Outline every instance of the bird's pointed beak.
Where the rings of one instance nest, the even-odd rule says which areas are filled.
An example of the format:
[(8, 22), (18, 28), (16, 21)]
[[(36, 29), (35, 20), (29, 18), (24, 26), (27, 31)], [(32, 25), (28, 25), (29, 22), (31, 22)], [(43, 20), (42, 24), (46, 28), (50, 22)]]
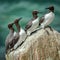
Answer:
[(48, 8), (50, 7), (46, 8), (44, 9), (50, 9)]
[(21, 20), (23, 18), (21, 17), (18, 19)]
[(19, 21), (23, 18), (21, 17), (17, 20)]
[(14, 23), (11, 24), (14, 25)]
[(37, 11), (37, 13), (40, 13), (40, 11)]

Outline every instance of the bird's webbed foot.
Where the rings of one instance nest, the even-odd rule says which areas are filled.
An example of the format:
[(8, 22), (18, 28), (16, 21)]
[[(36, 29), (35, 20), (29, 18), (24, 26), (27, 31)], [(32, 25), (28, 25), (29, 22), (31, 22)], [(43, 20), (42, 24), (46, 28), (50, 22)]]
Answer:
[[(52, 26), (47, 25), (49, 26), (45, 26), (44, 29), (46, 28), (50, 28), (51, 32), (52, 31), (54, 30), (50, 27)], [(49, 36), (49, 33), (46, 29), (46, 31)]]
[(48, 30), (44, 30), (46, 31), (49, 36), (50, 34)]
[(50, 27), (52, 26), (47, 25), (49, 26), (44, 27), (46, 28), (50, 28), (51, 32), (52, 31), (54, 30)]

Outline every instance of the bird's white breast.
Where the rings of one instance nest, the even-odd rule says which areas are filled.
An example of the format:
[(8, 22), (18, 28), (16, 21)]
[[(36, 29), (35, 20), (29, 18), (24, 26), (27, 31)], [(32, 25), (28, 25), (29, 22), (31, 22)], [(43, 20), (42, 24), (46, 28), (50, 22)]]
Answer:
[(24, 31), (21, 27), (19, 34), (20, 35), (26, 34), (25, 33), (25, 29)]
[(14, 35), (14, 32), (12, 32), (11, 29), (6, 39), (6, 42), (10, 42), (12, 39)]
[(17, 43), (15, 44), (14, 49), (15, 49), (26, 39), (27, 35), (25, 31), (21, 28), (19, 34), (19, 38)]
[(39, 16), (38, 18), (32, 21), (32, 26), (27, 30), (27, 34), (30, 35), (30, 33), (34, 31), (39, 25)]
[(24, 41), (26, 37), (26, 33), (24, 29), (21, 28), (21, 31), (19, 32), (20, 38), (19, 40), (23, 40)]
[(17, 33), (15, 31), (13, 35), (15, 36)]
[(48, 25), (53, 21), (55, 16), (53, 12), (49, 12), (51, 13), (45, 14), (44, 19), (44, 21), (41, 25), (47, 26)]

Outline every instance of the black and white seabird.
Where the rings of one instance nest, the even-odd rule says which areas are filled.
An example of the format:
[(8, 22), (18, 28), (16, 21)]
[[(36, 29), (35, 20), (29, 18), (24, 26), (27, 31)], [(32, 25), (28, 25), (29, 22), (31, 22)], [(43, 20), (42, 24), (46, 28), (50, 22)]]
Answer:
[(14, 32), (13, 24), (15, 23), (10, 23), (12, 24), (8, 24), (8, 27), (10, 31), (6, 39), (5, 44), (6, 50), (6, 54), (9, 50), (10, 49), (13, 47), (11, 45), (13, 36), (17, 35), (16, 34), (15, 30)]
[(18, 20), (17, 18), (14, 22), (14, 23), (16, 26), (19, 34), (19, 38), (17, 42), (14, 46), (14, 49), (18, 49), (16, 48), (22, 45), (22, 44), (25, 40), (27, 36), (26, 32), (25, 31), (25, 30), (20, 27), (19, 22), (21, 19), (20, 17)]
[(45, 14), (40, 20), (40, 27), (42, 28), (49, 27), (51, 31), (53, 29), (48, 25), (51, 24), (54, 19), (55, 16), (54, 11), (54, 6), (49, 6), (51, 7), (45, 8), (49, 10), (49, 13)]
[(27, 24), (25, 28), (25, 30), (27, 33), (27, 35), (31, 35), (32, 32), (36, 30), (35, 29), (39, 26), (39, 18), (37, 14), (40, 12), (37, 11), (33, 11), (32, 13), (33, 17)]

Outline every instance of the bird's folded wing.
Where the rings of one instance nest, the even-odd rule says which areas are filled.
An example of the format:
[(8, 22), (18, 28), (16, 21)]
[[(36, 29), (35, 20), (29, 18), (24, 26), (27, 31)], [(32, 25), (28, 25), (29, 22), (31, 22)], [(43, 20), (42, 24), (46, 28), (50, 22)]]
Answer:
[(32, 21), (29, 21), (25, 28), (25, 30), (29, 29), (32, 25)]
[(39, 22), (40, 24), (43, 23), (43, 22), (45, 18), (43, 17), (45, 16), (41, 17)]

